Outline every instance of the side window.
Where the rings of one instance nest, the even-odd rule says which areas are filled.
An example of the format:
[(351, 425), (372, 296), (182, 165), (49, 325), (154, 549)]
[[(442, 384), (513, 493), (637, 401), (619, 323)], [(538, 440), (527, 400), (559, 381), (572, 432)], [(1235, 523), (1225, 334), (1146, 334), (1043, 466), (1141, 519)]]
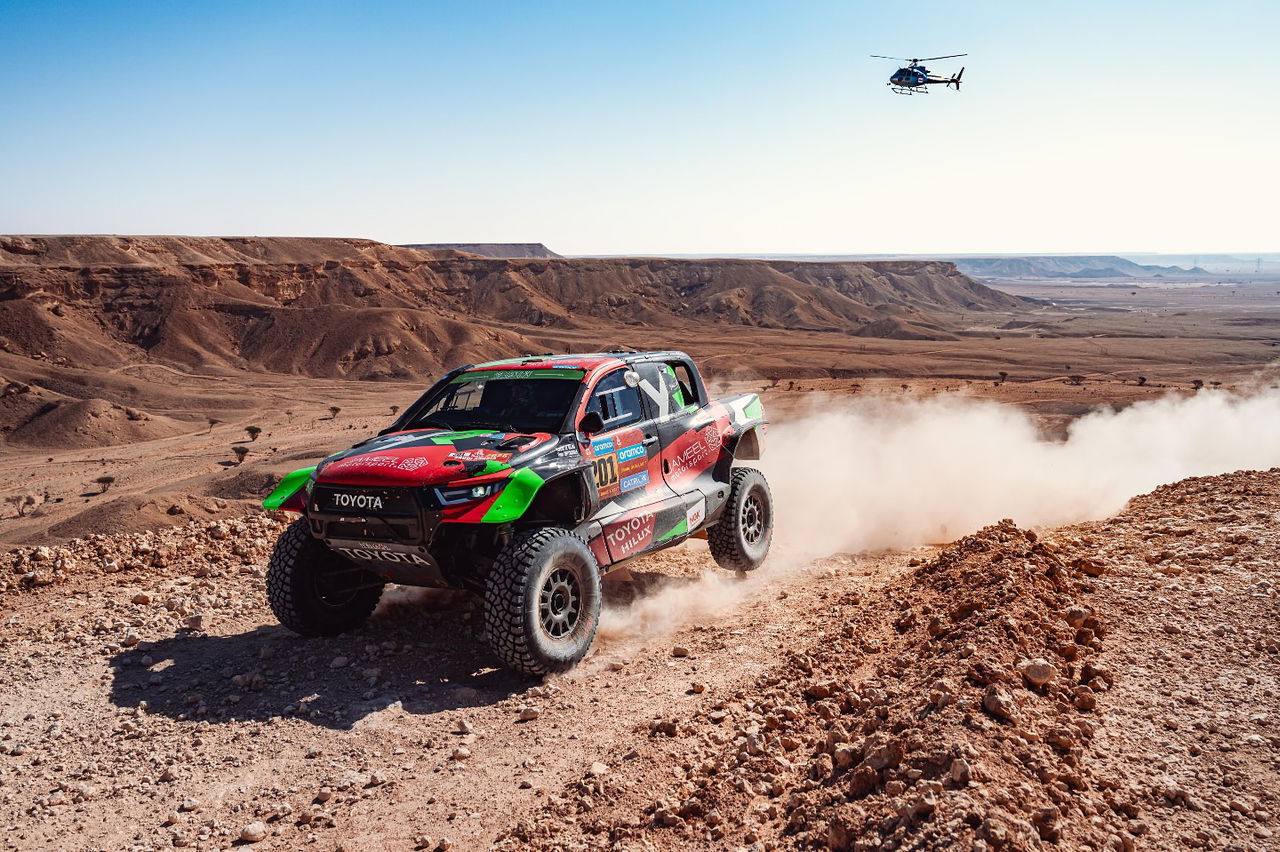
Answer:
[(690, 369), (686, 363), (676, 361), (665, 364), (665, 371), (674, 382), (678, 393), (675, 397), (675, 410), (679, 410), (690, 406), (699, 407), (705, 402), (697, 397), (697, 386)]
[(604, 377), (597, 385), (586, 410), (599, 413), (605, 425), (605, 430), (610, 431), (642, 420), (642, 409), (639, 389), (626, 386), (624, 377), (626, 369), (619, 369)]
[(677, 361), (670, 362), (646, 362), (638, 364), (636, 368), (641, 377), (642, 389), (650, 398), (656, 417), (664, 418), (695, 410), (702, 404), (696, 394), (696, 385), (692, 380), (690, 369), (687, 365)]

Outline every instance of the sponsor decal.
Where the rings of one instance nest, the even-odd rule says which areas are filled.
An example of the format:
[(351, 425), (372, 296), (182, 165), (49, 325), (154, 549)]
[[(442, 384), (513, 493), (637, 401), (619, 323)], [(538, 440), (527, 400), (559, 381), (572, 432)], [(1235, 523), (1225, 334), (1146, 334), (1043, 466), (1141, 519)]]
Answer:
[(676, 476), (697, 474), (714, 464), (722, 449), (724, 438), (717, 423), (712, 423), (699, 430), (687, 432), (672, 444), (668, 461), (670, 474)]
[(708, 445), (700, 434), (687, 447), (670, 459), (670, 469), (672, 474), (679, 475), (692, 471), (696, 472), (704, 469), (715, 451)]
[[(615, 497), (624, 492), (643, 486), (649, 482), (647, 449), (639, 440), (641, 436), (637, 430), (629, 430), (611, 437), (592, 442), (592, 449), (596, 457), (593, 463), (598, 495), (602, 500)], [(621, 446), (627, 439), (633, 439), (638, 442)]]
[(705, 497), (699, 497), (697, 504), (687, 509), (686, 513), (687, 531), (691, 533), (705, 520)]
[(643, 444), (637, 444), (619, 449), (617, 455), (619, 464), (623, 464), (634, 459), (647, 456), (647, 451)]
[(394, 469), (406, 471), (414, 471), (430, 464), (431, 460), (425, 457), (416, 457), (404, 458), (388, 455), (359, 455), (346, 458), (332, 463), (325, 466), (325, 472), (356, 469), (366, 470), (389, 469)]
[(617, 457), (615, 453), (610, 454), (597, 458), (593, 463), (595, 479), (599, 497), (604, 500), (616, 496), (621, 492), (620, 483), (620, 472), (617, 463)]
[(432, 563), (418, 554), (412, 553), (381, 550), (372, 544), (361, 548), (336, 547), (332, 548), (350, 558), (365, 561), (377, 561), (400, 564), (419, 565), (431, 567)]
[(382, 497), (378, 495), (356, 494), (341, 492), (333, 492), (330, 497), (332, 505), (337, 508), (347, 508), (377, 510), (381, 510), (384, 506)]
[(605, 527), (605, 537), (611, 554), (616, 562), (647, 547), (653, 538), (655, 517), (654, 513), (648, 513)]
[(485, 449), (466, 450), (456, 451), (449, 454), (447, 458), (462, 461), (498, 461), (505, 462), (511, 458), (512, 454)]
[(649, 483), (649, 475), (647, 470), (625, 477), (620, 480), (620, 491), (624, 493), (631, 490), (645, 486)]
[(619, 466), (620, 477), (624, 479), (632, 475), (647, 471), (648, 467), (648, 461), (647, 456), (645, 457), (633, 460), (624, 465)]
[(326, 466), (326, 471), (342, 470), (352, 468), (374, 468), (395, 467), (400, 461), (399, 457), (391, 456), (361, 455), (347, 458)]

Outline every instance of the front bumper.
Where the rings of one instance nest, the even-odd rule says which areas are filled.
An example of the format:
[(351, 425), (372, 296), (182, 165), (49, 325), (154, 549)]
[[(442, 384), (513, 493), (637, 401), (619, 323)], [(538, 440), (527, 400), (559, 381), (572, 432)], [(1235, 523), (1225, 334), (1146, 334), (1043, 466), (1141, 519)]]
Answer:
[[(437, 560), (432, 556), (431, 547), (442, 518), (441, 508), (428, 489), (341, 487), (318, 484), (312, 489), (306, 513), (311, 534), (336, 552), (363, 565), (388, 581), (410, 585), (447, 585)], [(335, 497), (343, 494), (342, 505)]]

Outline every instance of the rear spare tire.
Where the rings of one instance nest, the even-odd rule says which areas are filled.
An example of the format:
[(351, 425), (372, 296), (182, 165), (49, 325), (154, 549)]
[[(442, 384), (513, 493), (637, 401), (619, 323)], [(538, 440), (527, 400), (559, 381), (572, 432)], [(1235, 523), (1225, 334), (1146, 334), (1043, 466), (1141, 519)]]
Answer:
[(485, 599), (485, 627), (491, 649), (511, 668), (529, 675), (542, 675), (569, 670), (586, 655), (596, 632), (602, 598), (599, 566), (587, 544), (565, 529), (551, 527), (516, 532), (498, 555), (488, 575)]
[(764, 475), (756, 469), (744, 467), (733, 469), (727, 503), (718, 522), (708, 530), (708, 540), (712, 556), (722, 568), (742, 572), (753, 570), (763, 562), (768, 553), (773, 533), (773, 509), (770, 489)]
[(358, 628), (369, 618), (380, 598), (385, 583), (378, 576), (335, 553), (311, 535), (305, 517), (292, 522), (280, 536), (270, 558), (267, 576), (267, 597), (273, 612), (282, 625), (303, 636), (332, 636)]

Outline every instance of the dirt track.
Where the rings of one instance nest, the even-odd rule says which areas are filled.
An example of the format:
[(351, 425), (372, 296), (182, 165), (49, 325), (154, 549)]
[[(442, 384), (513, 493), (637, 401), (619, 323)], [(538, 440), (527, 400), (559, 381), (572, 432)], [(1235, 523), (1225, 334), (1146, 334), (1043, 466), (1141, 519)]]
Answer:
[[(412, 603), (386, 606), (366, 630), (341, 640), (301, 641), (276, 625), (263, 600), (261, 569), (276, 522), (264, 518), (236, 524), (200, 526), (149, 536), (167, 567), (138, 567), (109, 575), (79, 559), (65, 582), (5, 596), (3, 677), (12, 686), (0, 703), (2, 779), (0, 820), (11, 848), (170, 847), (174, 838), (202, 849), (229, 845), (249, 822), (268, 820), (285, 849), (316, 838), (351, 849), (405, 848), (422, 835), (449, 838), (463, 848), (482, 846), (520, 814), (600, 762), (616, 766), (652, 716), (675, 711), (692, 714), (774, 665), (779, 646), (826, 627), (826, 604), (834, 595), (877, 583), (905, 566), (905, 556), (834, 557), (784, 577), (753, 579), (729, 592), (744, 603), (719, 617), (693, 610), (691, 623), (617, 625), (638, 585), (646, 595), (672, 595), (698, 571), (716, 571), (699, 542), (634, 570), (634, 580), (610, 584), (613, 606), (592, 657), (575, 672), (541, 687), (501, 670), (477, 638), (466, 596), (404, 594)], [(101, 542), (125, 564), (140, 563), (139, 548)], [(536, 708), (539, 718), (520, 721), (523, 707)], [(180, 810), (189, 798), (200, 801), (190, 812)]]
[[(1032, 559), (1022, 533), (986, 532), (936, 565), (962, 565), (981, 604), (952, 629), (939, 615), (933, 551), (838, 557), (736, 583), (692, 579), (713, 569), (696, 542), (636, 568), (634, 580), (610, 585), (611, 610), (594, 654), (569, 676), (536, 685), (500, 670), (478, 640), (465, 596), (439, 596), (386, 605), (369, 627), (345, 639), (301, 641), (276, 626), (262, 602), (261, 565), (278, 522), (266, 517), (87, 542), (74, 548), (7, 557), (6, 576), (21, 580), (5, 594), (0, 675), (9, 686), (0, 702), (0, 820), (7, 849), (226, 848), (261, 821), (271, 848), (383, 849), (452, 843), (455, 848), (607, 848), (850, 845), (883, 834), (884, 848), (1034, 848), (1062, 837), (1065, 847), (1275, 849), (1280, 744), (1271, 722), (1280, 710), (1275, 635), (1280, 471), (1192, 480), (1139, 501), (1119, 519), (1049, 532), (1047, 554)], [(867, 731), (929, 730), (934, 743), (969, 749), (972, 778), (955, 785), (949, 756), (939, 782), (905, 739), (901, 764), (865, 778), (830, 762), (830, 718)], [(733, 731), (782, 706), (777, 742), (750, 759)], [(830, 717), (817, 704), (811, 684), (833, 676), (855, 697)], [(1022, 657), (1054, 658), (1059, 679), (1040, 692), (1022, 682)], [(1062, 640), (1074, 616), (1064, 608), (1073, 595), (1098, 629)], [(985, 692), (998, 687), (1020, 711), (1013, 721), (985, 709)], [(827, 836), (835, 814), (846, 827), (877, 818), (878, 831)], [(1034, 593), (1035, 564), (1044, 565), (1062, 592)], [(907, 722), (938, 700), (953, 716)], [(1061, 760), (1079, 776), (1063, 798)], [(1071, 677), (1089, 685), (1090, 704), (1079, 702)], [(672, 806), (693, 793), (705, 804), (693, 809)], [(1100, 662), (1079, 669), (1080, 652)]]

